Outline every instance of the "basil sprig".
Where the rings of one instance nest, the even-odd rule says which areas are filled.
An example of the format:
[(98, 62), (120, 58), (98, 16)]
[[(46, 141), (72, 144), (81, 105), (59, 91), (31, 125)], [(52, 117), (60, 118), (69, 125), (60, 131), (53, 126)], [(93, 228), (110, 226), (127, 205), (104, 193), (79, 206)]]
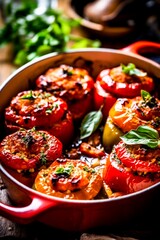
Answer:
[(159, 136), (158, 131), (148, 126), (144, 125), (140, 126), (135, 130), (132, 130), (127, 133), (121, 137), (120, 137), (123, 141), (125, 143), (129, 145), (131, 145), (140, 144), (145, 145), (151, 148), (155, 148), (159, 146), (160, 144), (160, 140)]
[(93, 111), (87, 114), (83, 119), (81, 123), (80, 130), (80, 139), (83, 139), (90, 136), (98, 127), (100, 124), (102, 120), (103, 116), (101, 109), (97, 110), (99, 111)]
[(135, 75), (141, 77), (142, 77), (146, 76), (146, 72), (144, 72), (136, 68), (135, 64), (131, 63), (130, 63), (127, 65), (121, 64), (122, 69), (122, 73), (123, 72), (129, 75)]
[(71, 173), (74, 167), (73, 165), (67, 165), (69, 166), (63, 167), (60, 166), (56, 168), (55, 174), (58, 175), (64, 175), (68, 176), (72, 174)]

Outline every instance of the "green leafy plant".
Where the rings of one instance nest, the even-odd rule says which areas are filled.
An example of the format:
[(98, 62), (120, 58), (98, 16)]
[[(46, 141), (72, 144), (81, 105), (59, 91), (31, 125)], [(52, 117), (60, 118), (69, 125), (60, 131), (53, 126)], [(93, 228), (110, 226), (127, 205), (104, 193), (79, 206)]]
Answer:
[[(63, 52), (70, 48), (99, 47), (101, 44), (99, 40), (93, 40), (86, 38), (72, 35), (72, 31), (75, 27), (80, 26), (80, 19), (71, 19), (67, 17), (63, 14), (62, 10), (58, 9), (47, 8), (43, 14), (38, 14), (36, 10), (38, 6), (36, 2), (32, 1), (22, 0), (18, 5), (12, 1), (8, 4), (4, 10), (4, 16), (5, 22), (4, 26), (0, 30), (0, 47), (12, 42), (14, 51), (13, 56), (13, 63), (19, 66), (24, 64), (38, 57), (48, 53), (55, 52)], [(70, 41), (72, 44), (68, 45)]]

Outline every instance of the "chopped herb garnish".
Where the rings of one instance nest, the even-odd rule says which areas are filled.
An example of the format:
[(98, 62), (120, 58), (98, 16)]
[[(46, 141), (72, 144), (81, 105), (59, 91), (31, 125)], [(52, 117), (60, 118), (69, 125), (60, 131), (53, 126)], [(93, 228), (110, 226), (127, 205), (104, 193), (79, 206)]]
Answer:
[(71, 174), (73, 167), (73, 165), (68, 165), (67, 167), (63, 167), (61, 166), (56, 168), (55, 174), (58, 175), (65, 175), (69, 176)]
[(32, 145), (35, 141), (35, 140), (31, 134), (29, 133), (27, 133), (26, 136), (22, 137), (22, 141), (23, 141), (27, 148), (29, 148), (31, 144)]
[(130, 63), (127, 65), (121, 64), (122, 69), (122, 73), (123, 72), (129, 75), (136, 75), (140, 77), (143, 77), (147, 75), (147, 73), (140, 70), (136, 68), (135, 64), (131, 63)]
[(40, 159), (41, 165), (46, 165), (47, 161), (46, 155), (42, 152), (41, 154), (40, 152)]
[(151, 99), (151, 97), (150, 93), (144, 90), (141, 90), (141, 96), (144, 101), (147, 101)]
[(56, 103), (54, 104), (50, 107), (51, 108), (46, 109), (46, 113), (51, 114), (53, 110), (54, 109), (58, 108), (58, 104)]
[(68, 70), (69, 69), (63, 69), (63, 74), (66, 74), (68, 76), (72, 76), (73, 74), (73, 72)]
[(143, 103), (145, 106), (149, 106), (151, 108), (156, 107), (158, 104), (157, 99), (153, 96), (150, 95), (150, 93), (144, 90), (141, 90), (141, 96), (144, 101)]
[(95, 173), (95, 169), (91, 169), (91, 168), (85, 166), (83, 169), (84, 171), (88, 172)]

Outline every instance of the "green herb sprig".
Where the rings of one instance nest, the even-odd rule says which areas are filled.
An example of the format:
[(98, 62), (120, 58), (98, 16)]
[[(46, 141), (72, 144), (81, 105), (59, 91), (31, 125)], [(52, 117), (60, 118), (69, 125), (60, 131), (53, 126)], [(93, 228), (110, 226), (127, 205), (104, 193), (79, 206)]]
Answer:
[(158, 131), (148, 126), (144, 125), (140, 126), (135, 130), (132, 130), (127, 133), (121, 137), (120, 137), (123, 141), (126, 144), (131, 145), (140, 144), (148, 146), (150, 148), (155, 148), (159, 146), (160, 144), (160, 140), (159, 136)]
[(131, 63), (130, 63), (127, 65), (121, 64), (122, 69), (122, 73), (123, 72), (129, 75), (135, 75), (141, 77), (147, 76), (146, 75), (147, 73), (140, 70), (136, 68), (135, 64)]

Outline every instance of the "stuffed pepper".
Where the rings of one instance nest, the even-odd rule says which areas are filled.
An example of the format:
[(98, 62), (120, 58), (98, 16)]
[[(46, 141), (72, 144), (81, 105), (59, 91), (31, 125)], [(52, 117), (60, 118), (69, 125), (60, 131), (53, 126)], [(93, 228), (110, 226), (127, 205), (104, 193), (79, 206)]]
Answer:
[(31, 182), (39, 170), (39, 169), (48, 167), (55, 160), (62, 155), (63, 146), (60, 140), (46, 131), (39, 130), (39, 131), (34, 128), (26, 130), (21, 128), (21, 129), (13, 133), (8, 135), (3, 138), (0, 144), (0, 159), (1, 163), (5, 165), (16, 179), (17, 178), (22, 182), (28, 183), (27, 186)]
[(96, 82), (94, 88), (94, 97), (95, 105), (96, 109), (99, 109), (102, 104), (103, 106), (103, 113), (105, 120), (108, 115), (109, 110), (116, 101), (117, 98), (133, 98), (140, 95), (142, 89), (147, 91), (150, 93), (153, 91), (154, 87), (154, 81), (152, 77), (146, 72), (145, 72), (141, 69), (136, 67), (134, 63), (129, 63), (128, 65), (120, 64), (119, 66), (102, 70), (99, 74), (96, 80)]
[(115, 144), (107, 160), (105, 169), (104, 174), (104, 180), (107, 185), (111, 188), (112, 192), (121, 192), (123, 196), (123, 194), (133, 193), (151, 186), (156, 183), (160, 182), (160, 140), (159, 136), (158, 131), (154, 130), (154, 129), (147, 126), (139, 126), (136, 130), (132, 130), (126, 134), (121, 137), (121, 141), (116, 145)]
[(49, 195), (67, 199), (74, 199), (89, 200), (94, 198), (99, 192), (102, 186), (102, 172), (96, 170), (92, 167), (85, 161), (78, 159), (59, 158), (51, 164), (48, 169), (42, 169), (38, 174), (33, 185), (34, 189), (38, 191)]
[(53, 94), (58, 97), (60, 97), (66, 101), (71, 112), (73, 116), (73, 119), (76, 120), (82, 119), (86, 113), (90, 111), (92, 104), (92, 94), (94, 82), (93, 78), (89, 75), (89, 73), (86, 69), (75, 67), (68, 65), (63, 64), (58, 67), (49, 68), (46, 72), (38, 77), (36, 81), (36, 85), (37, 89), (42, 89)]

